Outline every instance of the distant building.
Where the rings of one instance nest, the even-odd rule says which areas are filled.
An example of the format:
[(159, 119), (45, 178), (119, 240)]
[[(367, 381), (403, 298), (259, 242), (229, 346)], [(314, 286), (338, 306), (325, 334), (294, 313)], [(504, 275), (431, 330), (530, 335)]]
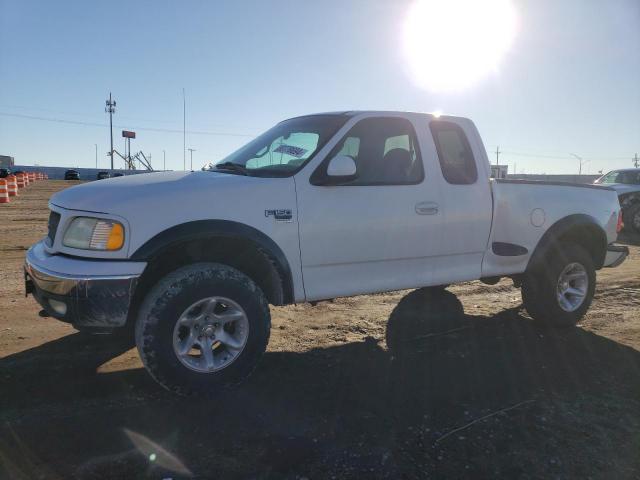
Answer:
[(0, 155), (0, 168), (12, 168), (14, 165), (14, 158), (9, 156)]
[(508, 174), (508, 165), (491, 165), (491, 178), (506, 179)]

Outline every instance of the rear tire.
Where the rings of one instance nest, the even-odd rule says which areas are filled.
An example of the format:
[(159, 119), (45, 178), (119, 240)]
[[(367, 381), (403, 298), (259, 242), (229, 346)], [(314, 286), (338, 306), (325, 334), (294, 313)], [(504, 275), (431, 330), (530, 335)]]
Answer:
[(267, 347), (271, 322), (267, 300), (259, 287), (246, 275), (232, 267), (215, 263), (199, 263), (183, 267), (167, 275), (152, 288), (142, 303), (136, 324), (136, 342), (141, 359), (151, 376), (166, 389), (182, 395), (197, 394), (210, 394), (238, 385), (251, 374)]
[(575, 244), (565, 244), (551, 253), (548, 257), (548, 262), (525, 275), (522, 287), (523, 304), (530, 316), (535, 320), (554, 327), (573, 327), (586, 313), (594, 296), (596, 279), (595, 269), (592, 258), (585, 249)]
[(627, 208), (623, 213), (623, 218), (625, 226), (635, 233), (640, 233), (640, 204), (635, 204)]

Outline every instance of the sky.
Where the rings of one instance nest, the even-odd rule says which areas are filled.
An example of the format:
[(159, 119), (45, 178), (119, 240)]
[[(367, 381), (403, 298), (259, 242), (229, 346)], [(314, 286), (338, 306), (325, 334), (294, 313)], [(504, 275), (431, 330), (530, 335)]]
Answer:
[[(63, 1), (0, 0), (0, 154), (14, 156), (17, 164), (95, 167), (97, 146), (99, 168), (108, 168), (109, 134), (104, 102), (110, 91), (117, 103), (114, 119), (114, 148), (123, 153), (122, 129), (136, 130), (131, 151), (145, 151), (156, 169), (163, 169), (163, 150), (167, 169), (183, 169), (183, 89), (186, 101), (186, 148), (193, 148), (193, 168), (218, 160), (281, 120), (301, 114), (342, 110), (383, 110), (436, 111), (473, 118), (493, 162), (497, 145), (502, 152), (498, 160), (521, 173), (577, 173), (581, 156), (584, 174), (632, 166), (632, 156), (640, 151), (640, 0), (511, 0), (516, 21), (510, 46), (490, 72), (471, 84), (454, 90), (434, 90), (416, 80), (407, 58), (405, 30), (414, 0), (230, 1)], [(478, 19), (472, 37), (466, 27), (476, 20), (459, 8), (460, 21), (442, 26), (439, 35), (475, 44), (474, 38), (502, 34), (506, 28), (500, 16)], [(413, 55), (434, 50), (433, 44), (412, 47)], [(455, 74), (466, 75), (466, 65)]]

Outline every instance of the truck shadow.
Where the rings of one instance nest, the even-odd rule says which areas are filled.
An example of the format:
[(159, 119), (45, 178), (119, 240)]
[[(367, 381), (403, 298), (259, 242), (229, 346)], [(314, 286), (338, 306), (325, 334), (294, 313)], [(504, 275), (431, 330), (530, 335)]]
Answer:
[[(556, 397), (573, 398), (585, 396), (622, 399), (637, 409), (640, 392), (640, 352), (579, 328), (556, 330), (541, 328), (515, 308), (494, 316), (452, 315), (445, 330), (439, 325), (423, 325), (424, 312), (430, 311), (421, 289), (404, 296), (391, 314), (389, 325), (399, 339), (392, 355), (382, 347), (382, 340), (368, 337), (359, 342), (301, 352), (268, 352), (250, 380), (234, 391), (222, 392), (215, 399), (177, 398), (161, 390), (141, 368), (103, 373), (97, 371), (102, 364), (130, 350), (130, 343), (74, 334), (0, 360), (0, 477), (44, 475), (48, 478), (107, 478), (170, 474), (175, 478), (198, 475), (204, 478), (243, 478), (315, 473), (321, 477), (348, 470), (355, 479), (375, 469), (374, 477), (411, 475), (417, 461), (434, 462), (423, 443), (432, 445), (442, 432), (487, 412), (532, 399), (534, 405), (517, 426), (525, 431), (538, 419), (540, 405)], [(457, 473), (511, 472), (479, 465), (475, 452), (467, 451), (448, 459), (452, 468), (460, 462), (473, 469)], [(405, 441), (415, 442), (418, 428), (420, 445), (408, 464), (401, 458)], [(485, 450), (496, 454), (494, 440), (489, 440), (477, 455), (486, 457)], [(613, 422), (626, 412), (604, 412), (603, 416)]]

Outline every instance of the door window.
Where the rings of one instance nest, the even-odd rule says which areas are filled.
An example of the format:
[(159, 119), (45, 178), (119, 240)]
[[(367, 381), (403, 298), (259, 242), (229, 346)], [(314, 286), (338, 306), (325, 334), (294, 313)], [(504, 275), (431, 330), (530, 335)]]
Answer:
[(418, 148), (415, 132), (411, 123), (407, 119), (391, 117), (380, 118), (380, 117), (364, 119), (357, 123), (336, 146), (310, 180), (315, 184), (321, 184), (322, 177), (326, 177), (326, 170), (328, 162), (337, 155), (347, 155), (353, 158), (357, 166), (357, 178), (343, 185), (391, 185), (414, 184), (420, 183), (424, 177), (422, 162)]

